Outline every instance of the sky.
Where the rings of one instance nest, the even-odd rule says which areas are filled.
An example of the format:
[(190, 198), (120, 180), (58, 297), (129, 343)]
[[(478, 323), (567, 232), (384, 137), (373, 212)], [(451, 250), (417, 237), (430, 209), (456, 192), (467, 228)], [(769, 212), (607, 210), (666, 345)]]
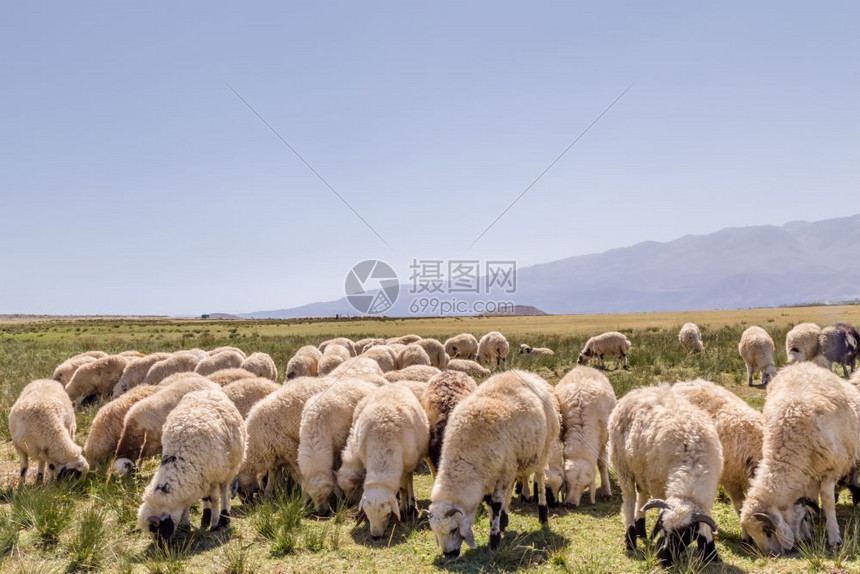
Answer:
[[(505, 259), (526, 265), (727, 227), (823, 219), (856, 213), (860, 170), (860, 3), (847, 3), (532, 2), (250, 3), (57, 3), (10, 3), (0, 24), (0, 313), (97, 314), (193, 314), (274, 309), (339, 298), (351, 265), (366, 259), (386, 260), (405, 281), (412, 259)], [(632, 83), (632, 88), (471, 248), (470, 244)], [(316, 171), (325, 183), (232, 91), (231, 87)], [(335, 189), (390, 247), (327, 187)]]

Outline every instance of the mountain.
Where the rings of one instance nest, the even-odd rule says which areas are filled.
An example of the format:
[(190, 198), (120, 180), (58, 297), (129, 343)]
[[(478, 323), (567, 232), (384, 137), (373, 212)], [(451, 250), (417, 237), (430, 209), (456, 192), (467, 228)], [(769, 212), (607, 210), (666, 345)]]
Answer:
[[(860, 214), (849, 217), (813, 222), (795, 221), (782, 226), (760, 226), (728, 228), (707, 235), (690, 235), (668, 242), (649, 241), (602, 253), (568, 258), (518, 269), (516, 294), (490, 297), (525, 306), (533, 306), (554, 314), (636, 312), (761, 307), (811, 303), (827, 303), (860, 300), (860, 267), (856, 264), (860, 249)], [(251, 313), (240, 316), (254, 318), (288, 318), (357, 314), (345, 299), (287, 309)], [(416, 314), (412, 295), (406, 293), (408, 286), (403, 285), (397, 303), (385, 313), (390, 316), (438, 316), (440, 312), (421, 309)], [(479, 295), (465, 296), (458, 294), (457, 300), (468, 303), (481, 300)], [(469, 312), (447, 314), (480, 314)]]

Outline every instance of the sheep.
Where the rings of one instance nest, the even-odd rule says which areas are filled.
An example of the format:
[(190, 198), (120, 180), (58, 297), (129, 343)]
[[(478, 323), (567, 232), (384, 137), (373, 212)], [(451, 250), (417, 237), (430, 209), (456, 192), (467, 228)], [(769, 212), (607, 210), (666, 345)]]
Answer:
[(351, 358), (350, 351), (345, 347), (339, 344), (331, 344), (327, 345), (322, 357), (319, 362), (318, 370), (319, 376), (324, 376), (328, 374), (339, 365)]
[(410, 390), (419, 402), (423, 401), (424, 394), (426, 393), (429, 383), (425, 381), (409, 380), (400, 380), (395, 383), (404, 386)]
[(135, 471), (138, 458), (151, 456), (157, 454), (161, 447), (161, 435), (164, 422), (169, 414), (186, 394), (200, 390), (221, 389), (216, 384), (200, 376), (194, 375), (177, 381), (166, 387), (159, 387), (159, 391), (133, 405), (125, 415), (121, 434), (117, 445), (113, 467), (114, 472), (124, 474)]
[(77, 356), (67, 359), (55, 368), (52, 378), (60, 383), (64, 386), (68, 384), (75, 372), (82, 366), (87, 363), (94, 362), (97, 358), (87, 355), (82, 356)]
[(20, 459), (20, 483), (24, 482), (28, 468), (29, 459), (33, 458), (38, 462), (37, 475), (37, 482), (45, 481), (45, 466), (48, 465), (48, 476), (60, 479), (69, 476), (80, 476), (88, 472), (89, 465), (83, 455), (81, 447), (74, 442), (76, 427), (73, 404), (60, 382), (48, 378), (30, 382), (23, 390), (9, 411), (8, 426), (14, 448)]
[(415, 342), (415, 343), (423, 348), (430, 359), (430, 364), (440, 370), (445, 370), (448, 362), (450, 358), (446, 352), (443, 344), (437, 340), (432, 338), (423, 338)]
[(456, 405), (464, 398), (474, 392), (477, 388), (476, 382), (468, 374), (456, 371), (445, 371), (431, 378), (422, 400), (422, 405), (427, 415), (429, 427), (429, 434), (428, 457), (430, 462), (429, 466), (434, 476), (437, 473), (441, 454), (445, 428), (451, 413)]
[(424, 365), (413, 365), (403, 369), (387, 372), (383, 377), (389, 382), (396, 382), (404, 380), (422, 381), (426, 382), (443, 372), (436, 367)]
[(763, 328), (756, 326), (751, 326), (744, 331), (738, 346), (738, 350), (746, 366), (749, 386), (753, 385), (754, 372), (758, 371), (762, 372), (761, 381), (762, 386), (767, 386), (770, 380), (776, 373), (774, 362), (774, 352), (775, 346), (771, 337)]
[(604, 360), (604, 356), (609, 356), (616, 357), (615, 370), (619, 368), (623, 360), (625, 370), (629, 368), (628, 357), (627, 355), (632, 344), (626, 336), (619, 332), (615, 331), (611, 331), (590, 338), (586, 343), (579, 355), (578, 360), (579, 365), (586, 365), (591, 358), (597, 358), (598, 368), (605, 369)]
[(96, 350), (86, 351), (78, 354), (70, 358), (90, 357), (96, 359), (104, 358), (110, 355), (104, 351)]
[(235, 368), (240, 368), (245, 361), (245, 357), (236, 351), (226, 350), (216, 354), (212, 354), (207, 358), (200, 361), (194, 370), (199, 374), (206, 376), (221, 370)]
[(386, 345), (376, 345), (363, 352), (362, 356), (368, 358), (375, 360), (379, 365), (382, 371), (385, 373), (395, 370), (397, 367), (397, 358), (393, 350)]
[[(176, 352), (176, 354), (189, 354), (195, 357), (200, 361), (204, 360), (210, 356), (210, 353), (202, 349), (198, 348), (191, 348), (193, 349), (181, 350)], [(212, 351), (213, 355), (224, 350), (233, 350), (240, 353), (244, 355), (244, 352), (234, 347), (220, 347)]]
[(401, 336), (389, 338), (386, 340), (386, 344), (397, 344), (408, 345), (417, 342), (423, 338), (414, 334), (409, 334)]
[(689, 322), (683, 325), (679, 331), (678, 338), (681, 345), (689, 352), (699, 352), (704, 350), (704, 346), (700, 329), (695, 323)]
[(128, 363), (128, 358), (116, 355), (101, 358), (81, 366), (75, 373), (65, 389), (72, 401), (79, 405), (92, 396), (101, 397), (109, 394), (122, 376), (124, 370)]
[(200, 360), (196, 356), (189, 353), (179, 352), (166, 359), (157, 362), (150, 368), (141, 384), (146, 385), (157, 385), (167, 377), (174, 374), (184, 372), (194, 372)]
[(423, 365), (430, 366), (431, 364), (430, 358), (424, 349), (416, 343), (411, 343), (404, 348), (397, 356), (397, 368), (400, 369), (415, 365)]
[(329, 379), (336, 380), (343, 376), (355, 377), (359, 377), (378, 386), (385, 385), (388, 381), (383, 377), (383, 373), (377, 362), (364, 356), (360, 356), (343, 362), (328, 374)]
[(717, 527), (710, 515), (723, 465), (722, 447), (715, 426), (707, 414), (673, 391), (668, 384), (635, 389), (619, 400), (609, 419), (611, 461), (616, 471), (622, 493), (622, 516), (628, 550), (635, 550), (637, 536), (645, 537), (645, 511), (654, 508), (660, 509), (653, 535), (661, 534), (657, 556), (663, 566), (671, 565), (695, 538), (698, 557), (704, 562), (718, 559), (713, 537)]
[(491, 371), (474, 361), (467, 359), (451, 359), (448, 364), (447, 369), (449, 371), (456, 371), (463, 372), (473, 377), (486, 376), (490, 375)]
[(819, 338), (821, 331), (820, 327), (813, 323), (800, 323), (792, 328), (786, 335), (785, 346), (787, 358), (789, 364), (797, 362), (808, 361), (813, 361), (820, 354), (820, 347)]
[(822, 355), (831, 363), (835, 362), (842, 365), (843, 376), (848, 377), (849, 373), (853, 373), (860, 348), (860, 335), (853, 326), (843, 323), (838, 323), (833, 326), (822, 329), (819, 340)]
[[(139, 528), (150, 532), (157, 541), (169, 540), (177, 527), (188, 524), (190, 506), (197, 500), (203, 500), (201, 530), (211, 524), (212, 531), (227, 528), (230, 522), (231, 484), (242, 463), (246, 440), (246, 433), (242, 418), (234, 405), (220, 389), (193, 392), (185, 395), (165, 421), (163, 433), (163, 452), (160, 467), (145, 490), (137, 519)], [(220, 511), (217, 518), (212, 511), (215, 498), (220, 500)]]
[(297, 457), (297, 463), (302, 479), (302, 489), (310, 498), (317, 512), (325, 513), (332, 508), (330, 497), (341, 493), (336, 487), (335, 469), (339, 468), (341, 452), (345, 446), (348, 438), (355, 408), (359, 401), (377, 389), (377, 386), (357, 378), (350, 378), (338, 382), (336, 392), (322, 391), (309, 399), (302, 411), (299, 432), (299, 443)]
[(351, 357), (354, 357), (358, 355), (355, 344), (352, 340), (344, 337), (338, 337), (321, 343), (318, 347), (321, 352), (325, 353), (326, 348), (330, 345), (338, 345), (343, 347), (348, 350)]
[(155, 353), (139, 358), (130, 360), (127, 364), (119, 380), (113, 389), (113, 399), (117, 398), (131, 389), (141, 385), (152, 366), (156, 363), (171, 357), (170, 353), (160, 353)]
[(308, 376), (317, 376), (319, 362), (322, 357), (322, 353), (315, 347), (311, 345), (307, 345), (298, 349), (291, 359), (287, 363), (285, 380), (290, 380), (294, 378)]
[(135, 350), (128, 350), (118, 353), (119, 356), (123, 356), (132, 359), (141, 358), (145, 356), (145, 354), (139, 351)]
[(221, 346), (210, 350), (207, 354), (209, 357), (214, 356), (223, 352), (231, 352), (236, 353), (242, 356), (243, 361), (247, 354), (241, 349), (237, 347), (233, 346)]
[(348, 496), (357, 486), (357, 479), (363, 478), (363, 491), (359, 504), (359, 513), (367, 518), (372, 538), (381, 538), (392, 515), (399, 521), (404, 512), (417, 512), (413, 487), (412, 473), (427, 452), (429, 434), (427, 417), (417, 397), (400, 382), (375, 389), (355, 410), (352, 427), (341, 457), (343, 462), (337, 473), (338, 486)]
[(520, 355), (537, 356), (552, 356), (555, 354), (554, 351), (548, 348), (541, 348), (543, 347), (534, 348), (526, 344), (520, 344), (519, 353)]
[(236, 406), (243, 418), (247, 418), (251, 408), (258, 402), (281, 387), (279, 385), (268, 379), (260, 377), (243, 378), (221, 387), (224, 392)]
[(449, 416), (438, 470), (431, 494), (430, 525), (444, 554), (449, 557), (459, 555), (463, 540), (473, 550), (476, 546), (472, 531), (477, 509), (486, 495), (490, 495), (491, 518), (490, 549), (497, 548), (507, 524), (513, 483), (519, 477), (536, 473), (538, 480), (538, 505), (540, 522), (545, 525), (548, 520), (544, 473), (553, 444), (559, 438), (560, 426), (557, 401), (545, 381), (533, 373), (511, 370), (491, 377), (468, 396), (462, 399)]
[(474, 360), (477, 358), (478, 348), (478, 340), (472, 334), (464, 333), (447, 339), (444, 344), (446, 352), (451, 359), (460, 358), (458, 359)]
[[(745, 401), (727, 389), (708, 381), (698, 379), (690, 382), (680, 382), (673, 385), (673, 390), (708, 414), (714, 422), (723, 449), (724, 465), (720, 482), (739, 516), (745, 496), (762, 456), (763, 426), (762, 414), (748, 405)], [(748, 541), (748, 536), (742, 527), (742, 538)]]
[(607, 462), (608, 419), (616, 403), (616, 396), (608, 378), (597, 370), (589, 367), (577, 366), (569, 372), (558, 382), (553, 391), (558, 401), (562, 419), (562, 439), (564, 444), (563, 465), (566, 487), (564, 505), (578, 507), (583, 493), (589, 489), (591, 505), (595, 504), (597, 487), (595, 467), (599, 468), (602, 496), (611, 497), (611, 490)]
[(762, 413), (764, 426), (762, 458), (742, 506), (741, 526), (760, 549), (775, 555), (791, 551), (796, 540), (810, 537), (808, 528), (804, 523), (808, 507), (818, 508), (816, 502), (809, 498), (820, 497), (825, 517), (827, 543), (832, 548), (842, 543), (835, 513), (835, 487), (840, 478), (849, 473), (857, 460), (858, 448), (858, 416), (853, 402), (838, 376), (809, 362), (802, 362), (782, 368), (770, 385)]
[(164, 379), (156, 386), (161, 388), (169, 386), (177, 382), (189, 379), (204, 380), (212, 382), (209, 378), (194, 372), (180, 372), (169, 376)]
[(496, 331), (491, 331), (483, 336), (479, 341), (477, 354), (479, 363), (491, 366), (495, 365), (499, 366), (505, 361), (510, 349), (509, 343), (503, 335)]
[(217, 371), (207, 376), (208, 379), (222, 387), (224, 387), (238, 380), (253, 378), (257, 378), (259, 376), (254, 373), (243, 368), (232, 368)]
[(278, 379), (277, 368), (275, 363), (271, 356), (265, 353), (259, 352), (255, 352), (249, 356), (240, 366), (260, 377), (264, 377), (273, 381)]
[(361, 345), (360, 346), (358, 341), (356, 344), (356, 348), (359, 353), (365, 352), (374, 346), (379, 345), (386, 345), (386, 340), (383, 338), (377, 338), (375, 339), (363, 339), (360, 341)]
[(127, 392), (109, 402), (100, 408), (93, 419), (83, 450), (84, 455), (91, 466), (107, 461), (114, 454), (122, 432), (125, 415), (132, 406), (142, 400), (161, 390), (159, 386), (138, 386), (132, 388)]

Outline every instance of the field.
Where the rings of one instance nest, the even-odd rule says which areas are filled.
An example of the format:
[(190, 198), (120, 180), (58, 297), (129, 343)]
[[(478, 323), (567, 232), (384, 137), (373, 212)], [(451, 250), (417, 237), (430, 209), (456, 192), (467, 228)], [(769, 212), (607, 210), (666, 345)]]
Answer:
[[(486, 549), (489, 527), (486, 513), (480, 516), (475, 533), (479, 547), (454, 560), (443, 560), (425, 520), (398, 524), (380, 541), (370, 539), (366, 525), (355, 527), (354, 510), (345, 507), (330, 518), (316, 518), (305, 510), (296, 494), (279, 493), (278, 498), (246, 507), (234, 500), (234, 519), (229, 532), (200, 533), (195, 529), (167, 550), (155, 547), (134, 525), (141, 492), (155, 469), (150, 462), (137, 477), (120, 479), (97, 467), (78, 485), (33, 486), (33, 473), (25, 487), (16, 488), (18, 463), (8, 438), (7, 413), (21, 388), (32, 379), (50, 377), (55, 366), (67, 357), (87, 349), (156, 351), (229, 344), (272, 355), (281, 369), (297, 347), (342, 334), (354, 338), (412, 333), (444, 339), (459, 332), (483, 333), (495, 329), (506, 334), (514, 347), (523, 342), (556, 350), (554, 357), (524, 360), (512, 353), (510, 366), (532, 370), (554, 383), (575, 365), (579, 349), (590, 334), (612, 329), (623, 330), (633, 342), (629, 371), (607, 371), (619, 397), (633, 387), (700, 376), (724, 385), (758, 408), (763, 404), (764, 390), (747, 387), (744, 367), (735, 347), (744, 327), (755, 324), (765, 327), (777, 343), (777, 364), (785, 363), (784, 338), (789, 327), (804, 320), (827, 324), (840, 320), (860, 324), (860, 306), (763, 309), (696, 313), (351, 321), (45, 320), (0, 322), (0, 569), (9, 573), (102, 570), (125, 572), (180, 572), (429, 571), (480, 572), (536, 569), (549, 572), (659, 572), (652, 553), (625, 554), (618, 493), (592, 507), (587, 501), (578, 510), (551, 509), (549, 529), (540, 529), (536, 507), (517, 502), (500, 550), (492, 553)], [(846, 544), (836, 553), (826, 552), (822, 538), (788, 557), (766, 558), (740, 545), (738, 520), (722, 492), (712, 514), (719, 526), (718, 549), (723, 562), (705, 567), (706, 572), (860, 571), (859, 523), (845, 493), (841, 495), (838, 512)], [(677, 327), (691, 319), (703, 327), (706, 352), (688, 356), (677, 343)], [(83, 443), (98, 404), (79, 410), (77, 442)], [(415, 479), (421, 508), (427, 507), (431, 482), (425, 468)], [(200, 509), (192, 510), (192, 525), (199, 524)], [(695, 563), (681, 569), (702, 570)]]

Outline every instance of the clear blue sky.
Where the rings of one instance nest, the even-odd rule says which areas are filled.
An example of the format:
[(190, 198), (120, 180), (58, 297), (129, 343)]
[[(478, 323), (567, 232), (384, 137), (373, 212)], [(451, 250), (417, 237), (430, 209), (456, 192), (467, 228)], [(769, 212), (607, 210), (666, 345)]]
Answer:
[[(240, 312), (293, 306), (343, 296), (343, 279), (354, 262), (382, 257), (404, 276), (411, 258), (517, 259), (519, 266), (730, 226), (830, 218), (857, 212), (860, 169), (860, 6), (856, 3), (612, 3), (402, 3), (269, 3), (226, 7), (207, 2), (130, 6), (128, 3), (7, 4), (0, 28), (0, 114), (0, 313), (163, 313)], [(633, 81), (632, 90), (470, 251), (465, 247)], [(224, 84), (228, 81), (395, 248), (389, 251), (246, 107)]]

